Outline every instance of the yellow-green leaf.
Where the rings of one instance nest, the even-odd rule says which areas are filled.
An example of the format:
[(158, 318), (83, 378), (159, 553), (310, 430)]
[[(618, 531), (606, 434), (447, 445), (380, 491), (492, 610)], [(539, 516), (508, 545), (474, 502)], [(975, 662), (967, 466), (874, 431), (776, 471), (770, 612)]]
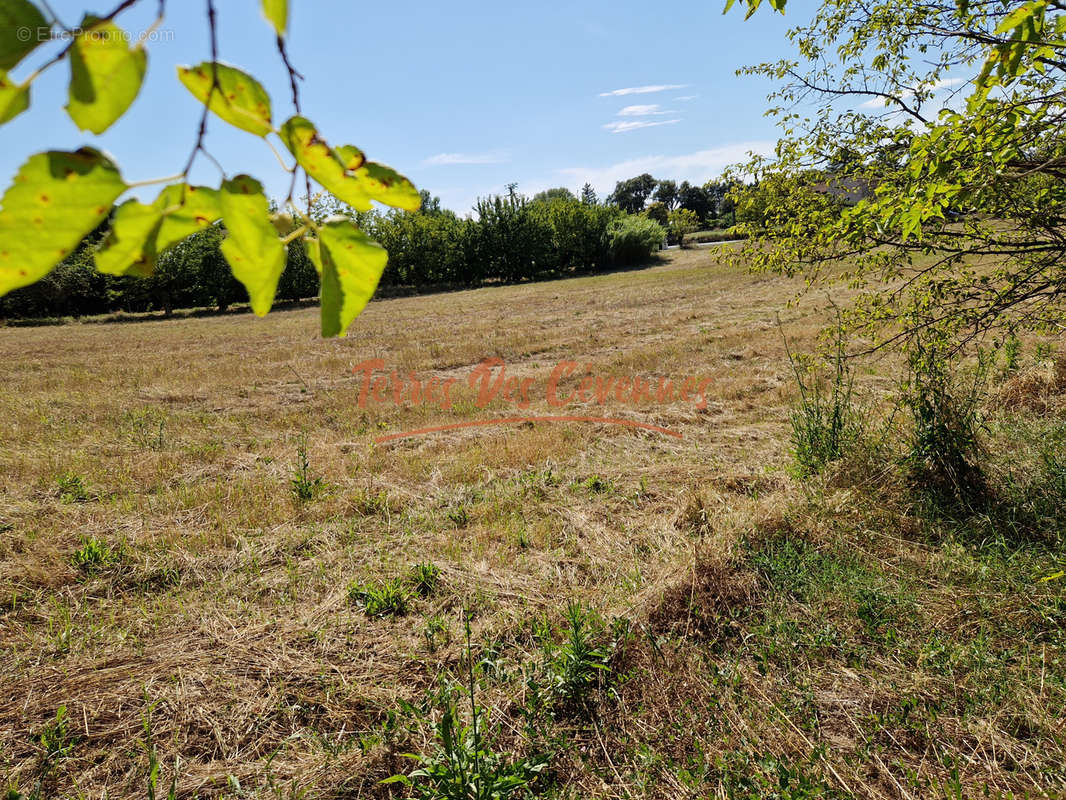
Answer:
[[(256, 79), (239, 69), (222, 63), (204, 62), (195, 67), (178, 67), (179, 79), (199, 101), (206, 104), (210, 93), (211, 97), (209, 108), (222, 119), (239, 128), (259, 136), (265, 136), (272, 131), (272, 114), (270, 97), (264, 88)], [(217, 73), (217, 85), (212, 93), (211, 89)]]
[(284, 36), (286, 31), (288, 10), (287, 7), (287, 0), (262, 0), (262, 10), (264, 15), (273, 26), (276, 32), (280, 36)]
[(97, 150), (83, 148), (75, 152), (49, 151), (33, 155), (23, 165), (3, 197), (0, 212), (0, 295), (35, 282), (46, 274), (75, 248), (106, 217), (114, 202), (127, 188), (114, 164)]
[(347, 219), (327, 222), (320, 230), (319, 238), (308, 240), (308, 254), (320, 275), (321, 323), (322, 336), (345, 336), (348, 328), (370, 300), (377, 286), (387, 262), (388, 253)]
[(50, 27), (44, 16), (36, 6), (26, 0), (4, 0), (0, 5), (0, 70), (10, 70), (41, 43), (49, 40)]
[(371, 208), (370, 199), (359, 184), (350, 177), (339, 155), (323, 140), (318, 136), (315, 126), (306, 118), (295, 116), (285, 121), (280, 130), (280, 138), (306, 172), (328, 191), (357, 210), (365, 211)]
[(29, 85), (18, 85), (11, 80), (5, 71), (0, 70), (0, 125), (7, 122), (28, 108), (30, 100)]
[(97, 269), (101, 272), (116, 275), (134, 274), (146, 276), (154, 272), (158, 256), (182, 240), (208, 226), (221, 217), (218, 191), (210, 188), (173, 184), (164, 188), (150, 207), (131, 199), (117, 209), (108, 233), (95, 257)]
[(386, 205), (409, 211), (417, 211), (421, 205), (421, 197), (418, 191), (408, 179), (391, 168), (375, 162), (368, 161), (354, 172), (355, 178), (360, 181), (371, 198)]
[(421, 204), (421, 198), (418, 191), (408, 179), (389, 167), (375, 162), (367, 161), (362, 151), (357, 147), (350, 145), (344, 145), (334, 149), (348, 173), (360, 183), (365, 194), (383, 204), (411, 211), (417, 211)]
[(303, 117), (293, 116), (282, 125), (280, 135), (285, 145), (308, 174), (332, 194), (358, 211), (371, 210), (371, 200), (377, 200), (387, 205), (416, 211), (420, 204), (418, 192), (410, 181), (389, 168), (366, 160), (361, 150), (351, 145), (342, 146), (334, 150), (320, 137), (313, 123)]
[(100, 272), (113, 275), (134, 274), (144, 276), (151, 275), (154, 271), (156, 261), (155, 236), (164, 212), (154, 205), (148, 206), (131, 199), (119, 206), (114, 215), (110, 229), (95, 257), (96, 268)]
[(277, 235), (269, 216), (268, 202), (259, 182), (247, 175), (241, 175), (223, 183), (219, 198), (223, 220), (229, 233), (220, 248), (230, 266), (233, 274), (247, 289), (253, 311), (263, 317), (270, 309), (276, 292), (277, 284), (286, 262), (286, 250)]
[(182, 240), (214, 223), (222, 216), (218, 190), (201, 186), (184, 186), (180, 184), (174, 184), (163, 188), (154, 204), (162, 210), (164, 214), (156, 239), (156, 253), (161, 254)]
[(124, 114), (139, 93), (147, 66), (147, 54), (143, 46), (129, 47), (125, 31), (110, 22), (101, 22), (88, 15), (83, 21), (81, 30), (74, 38), (69, 55), (71, 74), (67, 112), (78, 128), (97, 134), (102, 133)]

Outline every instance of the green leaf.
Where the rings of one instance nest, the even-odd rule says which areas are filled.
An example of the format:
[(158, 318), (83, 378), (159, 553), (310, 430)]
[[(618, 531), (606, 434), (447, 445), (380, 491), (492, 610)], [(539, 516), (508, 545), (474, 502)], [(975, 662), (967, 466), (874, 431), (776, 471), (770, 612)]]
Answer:
[(219, 197), (219, 191), (208, 187), (174, 184), (163, 188), (154, 204), (165, 212), (156, 238), (156, 252), (161, 254), (185, 238), (207, 227), (221, 218), (222, 214)]
[(18, 85), (11, 81), (6, 72), (0, 69), (0, 124), (6, 123), (28, 108), (30, 102), (29, 85)]
[[(259, 136), (265, 136), (273, 130), (272, 121), (271, 100), (265, 89), (256, 79), (239, 69), (222, 63), (204, 62), (195, 67), (178, 67), (179, 78), (189, 91), (202, 103), (207, 103), (209, 93), (211, 97), (209, 106), (210, 110), (234, 126)], [(212, 90), (215, 74), (217, 74), (217, 86)]]
[(147, 276), (153, 274), (156, 262), (155, 237), (163, 212), (157, 207), (144, 205), (132, 199), (118, 206), (111, 223), (111, 227), (100, 248), (94, 256), (97, 270), (104, 273), (118, 276), (132, 274)]
[(368, 197), (357, 182), (351, 180), (341, 159), (318, 134), (313, 124), (305, 118), (295, 115), (282, 125), (279, 134), (284, 144), (309, 175), (335, 196), (358, 210), (369, 210), (371, 206)]
[(14, 289), (31, 284), (45, 275), (64, 258), (106, 217), (114, 202), (127, 188), (114, 164), (97, 150), (83, 148), (75, 152), (50, 151), (33, 155), (23, 165), (3, 197), (0, 213), (0, 296)]
[(259, 182), (248, 175), (240, 175), (223, 183), (219, 197), (223, 220), (229, 234), (220, 247), (234, 275), (247, 289), (253, 311), (262, 317), (270, 310), (279, 280), (286, 263), (286, 249), (277, 236), (269, 217), (268, 201)]
[(385, 204), (409, 210), (417, 210), (420, 204), (418, 192), (408, 179), (385, 166), (367, 161), (361, 150), (349, 144), (334, 150), (320, 137), (313, 123), (301, 116), (294, 116), (283, 124), (280, 131), (282, 141), (307, 173), (332, 194), (358, 211), (371, 210), (371, 199)]
[(349, 144), (335, 149), (347, 169), (362, 185), (365, 192), (373, 199), (386, 205), (416, 212), (421, 206), (421, 197), (417, 189), (408, 179), (389, 167), (375, 162), (367, 161), (359, 149)]
[(1010, 12), (1000, 23), (995, 30), (995, 33), (1000, 34), (1007, 33), (1019, 27), (1026, 21), (1030, 19), (1038, 10), (1046, 7), (1046, 3), (1041, 0), (1037, 0), (1037, 2), (1029, 2), (1022, 5)]
[(347, 219), (327, 222), (320, 230), (318, 239), (307, 239), (308, 254), (320, 274), (321, 328), (323, 337), (344, 336), (349, 326), (363, 309), (374, 293), (388, 259), (386, 251)]
[(48, 40), (48, 33), (51, 27), (38, 8), (26, 0), (5, 0), (0, 5), (0, 69), (9, 70), (16, 66), (21, 60), (43, 42)]
[(207, 227), (221, 216), (218, 191), (210, 188), (174, 184), (164, 188), (150, 207), (131, 199), (118, 208), (112, 221), (111, 228), (95, 257), (97, 269), (101, 272), (116, 275), (134, 274), (146, 276), (154, 272), (158, 256), (185, 238)]
[(287, 6), (287, 0), (262, 0), (262, 10), (264, 15), (273, 26), (278, 36), (284, 36), (286, 31), (288, 11)]
[(137, 96), (142, 85), (147, 65), (147, 53), (141, 45), (129, 48), (125, 31), (110, 22), (99, 22), (96, 17), (86, 16), (82, 23), (81, 30), (75, 37), (69, 52), (71, 75), (67, 108), (69, 116), (80, 129), (100, 134), (124, 114)]

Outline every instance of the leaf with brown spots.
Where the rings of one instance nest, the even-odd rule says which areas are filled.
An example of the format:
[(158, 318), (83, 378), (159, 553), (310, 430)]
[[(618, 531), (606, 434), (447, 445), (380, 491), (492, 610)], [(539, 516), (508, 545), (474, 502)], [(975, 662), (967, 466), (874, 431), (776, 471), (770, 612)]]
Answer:
[[(209, 109), (228, 123), (263, 138), (273, 130), (272, 121), (271, 101), (268, 93), (256, 79), (239, 69), (222, 63), (204, 62), (195, 67), (178, 67), (179, 78), (188, 90), (202, 103), (207, 103), (210, 94)], [(216, 74), (218, 84), (211, 90)]]
[(125, 113), (139, 93), (147, 67), (147, 55), (144, 46), (129, 47), (125, 31), (110, 22), (101, 22), (95, 17), (87, 14), (72, 44), (69, 54), (71, 74), (67, 112), (78, 128), (100, 135)]
[(420, 196), (411, 182), (388, 167), (367, 161), (361, 150), (348, 144), (333, 150), (319, 134), (313, 123), (301, 116), (293, 116), (282, 125), (280, 135), (285, 145), (308, 174), (333, 195), (360, 212), (372, 209), (371, 201), (376, 200), (384, 204), (412, 211), (420, 207)]
[(220, 218), (219, 192), (214, 189), (173, 184), (164, 188), (150, 207), (131, 199), (117, 209), (108, 233), (95, 257), (96, 266), (100, 272), (116, 275), (134, 274), (144, 276), (150, 275), (154, 272), (158, 256), (182, 240), (206, 227)]
[(4, 195), (0, 212), (0, 295), (33, 283), (45, 275), (78, 245), (84, 237), (105, 219), (114, 202), (127, 188), (113, 162), (93, 148), (83, 148), (75, 152), (49, 151), (33, 155), (22, 166)]
[(269, 216), (268, 201), (259, 182), (247, 175), (240, 175), (223, 183), (219, 196), (223, 219), (229, 234), (220, 247), (233, 274), (247, 289), (253, 311), (259, 316), (265, 316), (271, 308), (278, 282), (286, 263), (286, 249), (279, 239)]
[(348, 328), (373, 296), (388, 259), (388, 252), (348, 220), (336, 220), (321, 226), (318, 239), (307, 239), (307, 252), (320, 275), (321, 321), (322, 335), (326, 337), (345, 336)]
[(219, 191), (208, 187), (174, 184), (163, 188), (154, 204), (163, 209), (164, 215), (156, 239), (156, 250), (159, 255), (187, 237), (205, 228), (221, 218), (222, 214), (219, 199)]
[(158, 207), (142, 204), (132, 198), (119, 206), (111, 222), (111, 227), (100, 248), (94, 256), (97, 271), (118, 276), (130, 274), (148, 276), (154, 272), (156, 257), (154, 242), (163, 213)]

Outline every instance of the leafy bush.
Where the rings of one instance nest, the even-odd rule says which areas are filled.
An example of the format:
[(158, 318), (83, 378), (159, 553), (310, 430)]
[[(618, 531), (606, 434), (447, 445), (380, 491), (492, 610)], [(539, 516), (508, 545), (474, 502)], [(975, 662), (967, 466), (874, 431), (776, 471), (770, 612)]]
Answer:
[(371, 235), (389, 251), (389, 261), (382, 278), (384, 284), (419, 286), (447, 283), (477, 283), (481, 278), (480, 271), (473, 269), (468, 256), (470, 227), (475, 224), (468, 220), (461, 220), (451, 212), (427, 213), (423, 212), (413, 213), (394, 211), (384, 215), (375, 215), (368, 223)]
[(610, 257), (615, 264), (633, 264), (646, 259), (661, 246), (666, 236), (666, 232), (662, 226), (647, 217), (639, 215), (631, 215), (613, 220), (607, 227)]
[(913, 421), (912, 441), (905, 462), (915, 485), (940, 505), (975, 508), (987, 499), (988, 487), (980, 466), (979, 427), (979, 408), (987, 365), (980, 360), (969, 385), (938, 346), (917, 342), (910, 358), (910, 375), (905, 390), (905, 400), (912, 413)]
[(699, 229), (699, 219), (695, 212), (686, 208), (679, 208), (670, 212), (668, 218), (668, 229), (672, 238), (679, 247), (683, 247), (686, 235)]

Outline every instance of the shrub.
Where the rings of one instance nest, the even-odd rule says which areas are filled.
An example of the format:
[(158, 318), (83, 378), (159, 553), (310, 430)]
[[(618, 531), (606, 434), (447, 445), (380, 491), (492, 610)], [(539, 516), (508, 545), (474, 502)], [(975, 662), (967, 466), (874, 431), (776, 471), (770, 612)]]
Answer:
[(669, 212), (665, 204), (661, 202), (654, 202), (643, 212), (646, 216), (665, 228), (669, 226)]
[(476, 283), (482, 276), (468, 257), (468, 230), (472, 222), (461, 220), (451, 212), (427, 213), (409, 213), (393, 211), (383, 215), (377, 215), (369, 222), (370, 234), (389, 251), (389, 260), (381, 283), (395, 285), (427, 285), (447, 283)]
[(679, 208), (670, 212), (668, 218), (668, 229), (671, 236), (679, 247), (683, 247), (686, 234), (696, 231), (699, 227), (699, 219), (695, 212), (686, 208)]
[(988, 489), (980, 464), (979, 429), (979, 407), (987, 364), (981, 358), (968, 385), (951, 360), (934, 344), (918, 342), (910, 358), (910, 373), (904, 389), (904, 397), (913, 417), (912, 439), (905, 461), (913, 483), (940, 505), (970, 508), (980, 506), (987, 497)]
[(630, 215), (612, 221), (607, 227), (607, 231), (611, 260), (617, 264), (633, 264), (649, 258), (652, 252), (658, 249), (665, 239), (666, 233), (662, 226), (652, 220), (640, 215)]

